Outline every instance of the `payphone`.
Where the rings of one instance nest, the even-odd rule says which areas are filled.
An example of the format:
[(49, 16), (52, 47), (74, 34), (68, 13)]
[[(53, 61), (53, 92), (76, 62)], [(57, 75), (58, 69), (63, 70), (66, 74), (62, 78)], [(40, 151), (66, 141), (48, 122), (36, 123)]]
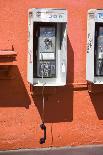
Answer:
[(51, 27), (45, 26), (41, 26), (43, 27), (39, 27), (38, 45), (37, 60), (38, 64), (37, 62), (37, 77), (44, 77), (49, 78), (56, 77), (56, 44), (55, 46), (56, 40), (56, 27), (52, 26)]
[(28, 82), (34, 86), (41, 86), (45, 85), (46, 86), (59, 86), (66, 85), (66, 81), (67, 63), (67, 30), (66, 32), (67, 26), (67, 11), (64, 9), (56, 9), (46, 8), (41, 9), (33, 8), (34, 9), (29, 9), (28, 14)]
[(98, 76), (103, 76), (103, 25), (99, 24), (98, 28), (96, 29), (95, 36), (96, 43), (95, 48), (95, 75)]
[(103, 10), (101, 9), (90, 9), (88, 12), (87, 30), (87, 51), (86, 68), (86, 77), (87, 81), (91, 82), (95, 84), (103, 84)]

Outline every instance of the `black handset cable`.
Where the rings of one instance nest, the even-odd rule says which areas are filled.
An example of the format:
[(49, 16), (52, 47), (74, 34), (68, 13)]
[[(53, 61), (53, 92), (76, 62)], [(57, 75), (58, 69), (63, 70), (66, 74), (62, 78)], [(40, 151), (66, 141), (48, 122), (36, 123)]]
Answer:
[(44, 137), (40, 138), (40, 144), (41, 144), (45, 143), (46, 137), (46, 129), (44, 117), (45, 107), (45, 101), (44, 92), (44, 88), (46, 83), (43, 82), (43, 77), (44, 79), (44, 69), (43, 56), (42, 51), (41, 53), (42, 67), (42, 83), (43, 83), (42, 90), (42, 103), (43, 107), (42, 111), (43, 109), (42, 114), (42, 124), (40, 124), (40, 127), (43, 131), (44, 129)]

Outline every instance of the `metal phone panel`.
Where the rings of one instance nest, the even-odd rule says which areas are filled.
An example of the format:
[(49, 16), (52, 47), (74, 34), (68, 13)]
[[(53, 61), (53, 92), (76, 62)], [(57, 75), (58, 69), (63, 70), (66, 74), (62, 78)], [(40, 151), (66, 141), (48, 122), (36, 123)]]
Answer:
[(47, 77), (49, 78), (56, 77), (56, 53), (55, 55), (56, 49), (55, 45), (56, 43), (56, 31), (55, 27), (40, 27), (40, 33), (38, 41), (38, 57), (37, 72), (37, 77)]

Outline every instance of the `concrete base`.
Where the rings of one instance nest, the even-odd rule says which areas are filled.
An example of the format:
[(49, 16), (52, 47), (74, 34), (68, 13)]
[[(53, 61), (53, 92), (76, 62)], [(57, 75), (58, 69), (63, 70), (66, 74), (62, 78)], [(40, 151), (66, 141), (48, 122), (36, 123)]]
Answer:
[(103, 155), (103, 145), (84, 145), (84, 146), (68, 147), (59, 147), (53, 148), (55, 147), (50, 148), (34, 149), (24, 149), (4, 151), (0, 151), (0, 155), (15, 155), (13, 154), (18, 155)]

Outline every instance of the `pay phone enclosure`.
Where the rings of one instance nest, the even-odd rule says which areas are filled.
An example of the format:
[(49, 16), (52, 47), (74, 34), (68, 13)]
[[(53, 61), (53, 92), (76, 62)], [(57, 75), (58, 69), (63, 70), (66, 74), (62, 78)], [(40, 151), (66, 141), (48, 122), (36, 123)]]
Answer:
[(42, 85), (49, 86), (61, 86), (66, 84), (67, 61), (67, 34), (66, 30), (67, 24), (67, 13), (65, 9), (34, 9), (34, 8), (29, 10), (28, 15), (28, 26), (29, 30), (28, 34), (28, 80), (32, 85), (37, 86), (44, 86)]
[(103, 84), (103, 10), (96, 9), (92, 9), (88, 11), (88, 15), (87, 28), (87, 49), (86, 66), (86, 80), (92, 83), (97, 84)]

